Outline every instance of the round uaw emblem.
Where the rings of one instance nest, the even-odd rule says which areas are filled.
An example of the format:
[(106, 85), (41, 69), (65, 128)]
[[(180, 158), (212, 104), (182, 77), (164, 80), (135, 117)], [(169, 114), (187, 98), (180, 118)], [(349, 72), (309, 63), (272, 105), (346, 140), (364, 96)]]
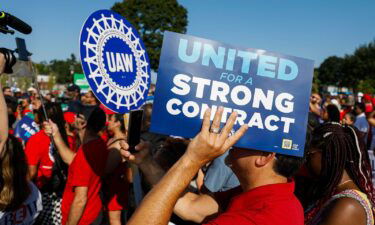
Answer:
[(80, 39), (80, 51), (83, 70), (87, 80), (96, 97), (105, 105), (110, 109), (118, 113), (125, 113), (140, 108), (146, 100), (150, 83), (150, 70), (149, 59), (144, 45), (136, 29), (122, 16), (109, 10), (99, 10), (90, 15), (83, 26)]

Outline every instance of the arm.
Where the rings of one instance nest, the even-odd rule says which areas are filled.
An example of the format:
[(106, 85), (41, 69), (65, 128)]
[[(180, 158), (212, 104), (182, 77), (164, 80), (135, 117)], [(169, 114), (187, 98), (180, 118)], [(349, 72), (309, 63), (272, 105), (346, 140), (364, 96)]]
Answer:
[[(0, 95), (0, 153), (2, 151), (8, 137), (9, 132), (8, 129), (8, 117), (7, 108), (4, 96), (2, 91), (2, 87), (0, 83), (0, 90), (1, 88)], [(3, 54), (1, 52), (0, 55), (0, 75), (2, 74), (5, 67), (5, 58)]]
[(75, 192), (74, 199), (71, 206), (69, 213), (68, 218), (66, 225), (77, 225), (83, 214), (87, 201), (87, 196), (88, 188), (86, 187), (75, 187), (74, 192)]
[(375, 127), (375, 111), (373, 111), (373, 113), (372, 111), (368, 117), (368, 121), (371, 126)]
[(44, 122), (44, 129), (46, 134), (52, 137), (60, 155), (62, 159), (66, 164), (70, 165), (73, 160), (75, 156), (75, 154), (66, 144), (61, 136), (61, 135), (56, 124), (49, 120), (49, 122)]
[[(212, 197), (208, 195), (198, 195), (191, 192), (187, 192), (178, 199), (175, 207), (174, 208), (174, 213), (184, 220), (191, 221), (199, 223), (209, 216), (215, 215), (218, 211), (218, 205)], [(122, 150), (122, 153), (126, 160), (131, 162), (137, 165), (140, 169), (145, 177), (146, 181), (153, 186), (154, 186), (161, 180), (165, 173), (165, 172), (152, 158), (149, 153), (149, 143), (143, 142), (135, 147), (138, 152), (133, 155), (126, 151)], [(123, 145), (122, 149), (127, 149), (128, 147), (125, 142), (121, 144)]]
[[(181, 194), (187, 187), (191, 180), (202, 166), (225, 152), (245, 133), (247, 126), (244, 126), (232, 136), (228, 137), (236, 119), (236, 112), (232, 113), (225, 126), (222, 130), (220, 134), (209, 132), (210, 128), (210, 110), (206, 110), (201, 131), (190, 143), (186, 152), (165, 175), (161, 180), (146, 196), (139, 207), (133, 215), (128, 224), (129, 225), (140, 225), (145, 224), (149, 225), (158, 224), (167, 224), (177, 201)], [(216, 113), (213, 122), (212, 127), (219, 128), (223, 109), (221, 106)]]
[(205, 194), (197, 194), (190, 192), (188, 192), (178, 199), (174, 208), (174, 213), (182, 219), (185, 220), (192, 221), (196, 223), (201, 223), (205, 220), (210, 217), (215, 217), (219, 211), (219, 206), (215, 199), (209, 195)]
[(36, 176), (37, 172), (37, 166), (33, 165), (29, 165), (28, 168), (28, 178), (29, 180), (33, 180)]

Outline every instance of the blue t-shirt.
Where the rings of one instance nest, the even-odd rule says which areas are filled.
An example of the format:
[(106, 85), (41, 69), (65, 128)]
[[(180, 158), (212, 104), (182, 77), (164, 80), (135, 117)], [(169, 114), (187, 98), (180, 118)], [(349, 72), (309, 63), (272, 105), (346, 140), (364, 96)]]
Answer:
[(225, 191), (231, 189), (240, 185), (240, 184), (237, 178), (233, 172), (225, 163), (225, 159), (229, 153), (229, 151), (226, 152), (226, 153), (221, 156), (217, 158), (210, 164), (204, 177), (204, 185), (209, 191), (214, 192), (220, 192)]
[(364, 113), (361, 114), (356, 117), (356, 123), (355, 121), (354, 126), (358, 128), (361, 132), (366, 133), (368, 133), (369, 129), (369, 124), (366, 117)]

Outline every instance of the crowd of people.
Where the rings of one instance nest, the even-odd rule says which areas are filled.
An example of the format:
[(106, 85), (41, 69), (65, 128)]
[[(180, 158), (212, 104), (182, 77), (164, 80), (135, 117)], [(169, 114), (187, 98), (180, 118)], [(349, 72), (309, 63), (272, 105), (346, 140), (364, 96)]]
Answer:
[[(331, 96), (312, 93), (310, 100), (310, 111), (306, 136), (305, 154), (303, 158), (249, 149), (232, 147), (249, 128), (246, 124), (230, 136), (237, 114), (233, 112), (223, 128), (220, 124), (223, 108), (219, 107), (215, 112), (208, 109), (205, 113), (201, 130), (194, 139), (161, 135), (149, 132), (152, 108), (152, 99), (143, 108), (142, 141), (131, 152), (127, 143), (127, 122), (124, 116), (113, 112), (100, 104), (91, 91), (83, 94), (78, 86), (70, 85), (66, 92), (66, 108), (51, 94), (42, 96), (36, 89), (31, 88), (24, 94), (2, 86), (0, 96), (0, 224), (106, 224), (117, 225), (126, 223), (131, 225), (174, 224), (202, 224), (315, 225), (319, 224), (332, 225), (374, 225), (375, 196), (369, 150), (375, 149), (375, 98), (368, 94), (362, 96), (344, 95)], [(25, 141), (15, 135), (14, 129), (24, 117), (31, 117), (38, 125), (40, 130)], [(0, 74), (9, 70), (6, 54), (0, 53)], [(139, 168), (142, 187), (135, 185), (136, 172), (135, 167)], [(139, 206), (134, 193), (138, 191), (146, 194)], [(153, 86), (148, 93), (152, 96), (154, 91)]]

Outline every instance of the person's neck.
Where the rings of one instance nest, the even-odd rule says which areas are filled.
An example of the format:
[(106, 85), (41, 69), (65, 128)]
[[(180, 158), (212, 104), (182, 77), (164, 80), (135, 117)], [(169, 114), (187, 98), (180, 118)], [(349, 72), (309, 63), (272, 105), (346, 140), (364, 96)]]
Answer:
[(125, 134), (120, 130), (114, 130), (113, 133), (113, 137), (117, 139), (118, 138), (124, 138), (125, 136)]
[(246, 179), (242, 179), (240, 182), (242, 189), (245, 192), (255, 188), (267, 185), (283, 183), (287, 183), (288, 179), (285, 177), (277, 174), (273, 172), (274, 173), (270, 173), (264, 174), (266, 173), (260, 173), (256, 175), (251, 174), (251, 175), (246, 176)]
[(82, 144), (85, 144), (89, 142), (98, 138), (99, 138), (98, 134), (94, 132), (88, 130), (87, 129), (83, 138)]
[(342, 176), (342, 177), (339, 183), (336, 187), (336, 191), (339, 192), (341, 192), (345, 190), (351, 189), (360, 190), (358, 186), (355, 183), (350, 177), (346, 171), (345, 169)]

